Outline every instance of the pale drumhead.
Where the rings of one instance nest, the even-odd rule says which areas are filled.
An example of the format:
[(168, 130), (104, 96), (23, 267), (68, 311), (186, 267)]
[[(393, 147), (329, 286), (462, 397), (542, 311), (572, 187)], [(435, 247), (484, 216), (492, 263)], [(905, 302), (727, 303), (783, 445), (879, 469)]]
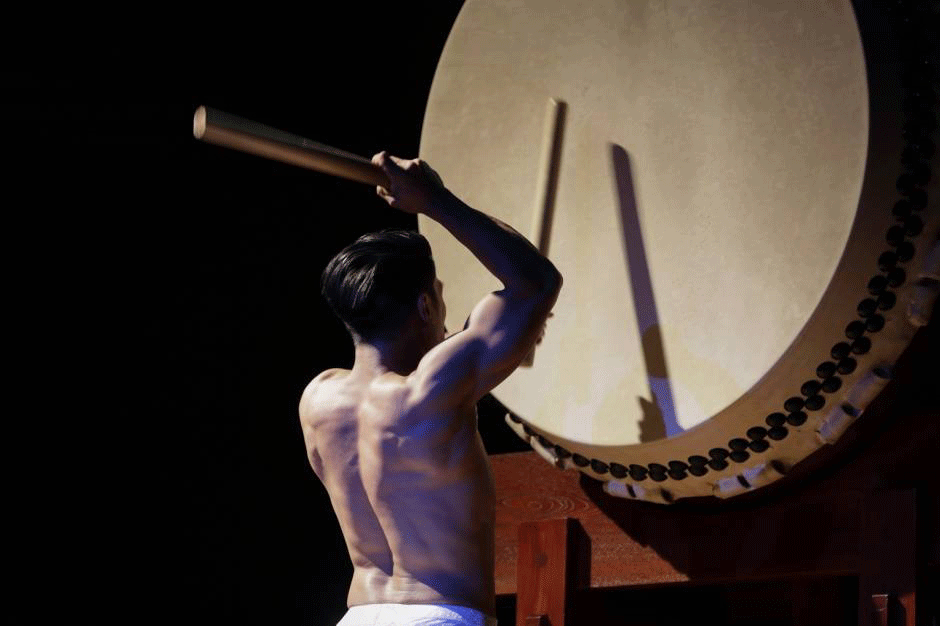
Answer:
[[(601, 441), (617, 445), (642, 442), (643, 400), (666, 385), (649, 377), (641, 337), (650, 324), (659, 323), (675, 416), (665, 415), (668, 436), (693, 428), (725, 408), (761, 378), (792, 343), (828, 285), (845, 244), (857, 206), (868, 140), (864, 57), (849, 3), (795, 3), (782, 10), (776, 2), (554, 2), (468, 2), (447, 44), (429, 102), (420, 152), (441, 174), (448, 187), (468, 203), (506, 221), (525, 234), (531, 221), (545, 101), (556, 96), (569, 106), (549, 255), (567, 279), (533, 368), (520, 369), (493, 394), (525, 419), (573, 441)], [(500, 284), (437, 224), (422, 220), (448, 293), (450, 328), (460, 328), (473, 304)], [(656, 311), (645, 294), (633, 294), (610, 144), (622, 146), (630, 156), (640, 227)]]
[[(429, 98), (420, 151), (457, 196), (528, 235), (532, 221), (547, 100), (554, 97), (568, 104), (549, 254), (566, 280), (533, 367), (521, 368), (493, 392), (505, 406), (554, 443), (641, 464), (661, 457), (665, 441), (686, 438), (746, 398), (807, 336), (840, 334), (845, 318), (808, 326), (835, 280), (864, 285), (873, 267), (848, 280), (837, 276), (857, 215), (869, 157), (869, 90), (865, 56), (852, 4), (846, 0), (806, 3), (712, 0), (658, 2), (550, 0), (466, 1), (442, 54)], [(418, 224), (431, 243), (448, 305), (448, 328), (459, 328), (482, 295), (501, 286), (442, 226), (421, 216)], [(714, 445), (691, 437), (689, 448)], [(802, 374), (787, 374), (798, 389)], [(631, 179), (633, 194), (620, 192)]]

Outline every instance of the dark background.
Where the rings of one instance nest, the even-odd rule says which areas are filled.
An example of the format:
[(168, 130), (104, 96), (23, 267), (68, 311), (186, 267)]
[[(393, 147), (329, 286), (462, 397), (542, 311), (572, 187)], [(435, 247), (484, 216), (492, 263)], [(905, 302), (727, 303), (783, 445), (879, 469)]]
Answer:
[[(29, 17), (6, 13), (0, 73), (5, 184), (2, 237), (6, 384), (3, 438), (6, 601), (0, 615), (8, 624), (308, 624), (333, 626), (343, 614), (352, 567), (325, 491), (308, 466), (296, 412), (300, 394), (311, 377), (325, 368), (352, 365), (352, 341), (318, 296), (318, 277), (331, 256), (363, 233), (389, 227), (416, 227), (415, 218), (390, 209), (369, 187), (194, 141), (192, 114), (202, 103), (368, 157), (383, 148), (403, 157), (417, 156), (424, 109), (439, 56), (462, 1), (429, 0), (422, 2), (315, 5), (280, 13), (273, 6), (201, 7), (173, 16), (166, 7), (145, 7), (94, 17), (85, 6), (79, 17), (41, 6)], [(488, 397), (480, 406), (480, 430), (490, 453), (526, 449), (505, 425), (496, 402)], [(652, 602), (676, 603), (668, 594)]]
[[(230, 24), (217, 16), (111, 15), (112, 22), (60, 22), (55, 32), (29, 35), (23, 47), (7, 54), (2, 90), (4, 117), (18, 150), (9, 166), (7, 221), (8, 360), (16, 367), (10, 391), (26, 408), (11, 413), (7, 451), (12, 623), (333, 624), (343, 615), (352, 566), (325, 491), (308, 466), (297, 416), (297, 400), (309, 379), (324, 368), (352, 365), (352, 341), (319, 296), (318, 278), (330, 257), (363, 233), (388, 227), (416, 228), (415, 217), (390, 209), (372, 188), (198, 142), (192, 138), (192, 113), (202, 103), (368, 157), (383, 149), (404, 157), (417, 156), (424, 110), (438, 58), (462, 1), (340, 5), (273, 15), (267, 7), (249, 7)], [(522, 448), (501, 420), (480, 417), (489, 451)]]

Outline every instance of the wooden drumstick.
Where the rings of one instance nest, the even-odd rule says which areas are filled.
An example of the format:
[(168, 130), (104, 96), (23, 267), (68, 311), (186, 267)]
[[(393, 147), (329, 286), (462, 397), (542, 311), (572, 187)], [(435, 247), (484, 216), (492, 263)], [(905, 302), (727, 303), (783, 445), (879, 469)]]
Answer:
[(200, 105), (195, 112), (193, 130), (194, 137), (206, 142), (274, 160), (363, 183), (388, 187), (389, 181), (382, 169), (363, 157), (328, 146), (255, 122)]
[[(567, 107), (565, 102), (555, 98), (549, 98), (545, 115), (536, 192), (530, 240), (544, 256), (548, 255), (557, 186), (559, 176), (566, 112)], [(534, 361), (534, 349), (520, 365), (530, 367)]]
[(566, 103), (556, 98), (549, 98), (546, 109), (540, 155), (541, 159), (539, 166), (530, 241), (535, 245), (543, 255), (547, 256), (549, 247), (557, 184), (559, 176), (562, 144), (566, 110)]

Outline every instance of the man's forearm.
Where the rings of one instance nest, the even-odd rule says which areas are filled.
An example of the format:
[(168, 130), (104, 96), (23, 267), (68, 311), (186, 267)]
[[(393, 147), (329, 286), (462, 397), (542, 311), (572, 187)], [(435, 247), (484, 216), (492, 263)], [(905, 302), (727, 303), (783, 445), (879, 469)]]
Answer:
[(438, 201), (427, 207), (424, 213), (442, 225), (476, 256), (484, 266), (502, 282), (508, 290), (526, 293), (539, 292), (552, 289), (561, 281), (560, 274), (551, 262), (545, 257), (523, 236), (510, 226), (467, 205), (447, 190), (443, 190)]

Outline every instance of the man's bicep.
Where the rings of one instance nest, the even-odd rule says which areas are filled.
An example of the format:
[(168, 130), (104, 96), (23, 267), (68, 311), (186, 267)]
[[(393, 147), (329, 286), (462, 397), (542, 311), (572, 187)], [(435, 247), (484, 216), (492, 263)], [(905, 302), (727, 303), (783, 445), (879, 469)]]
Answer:
[(446, 408), (469, 402), (476, 402), (506, 378), (518, 366), (535, 344), (555, 298), (556, 293), (538, 297), (515, 298), (504, 291), (490, 293), (476, 305), (470, 315), (463, 331), (456, 333), (434, 348), (424, 357), (411, 378), (417, 401), (432, 408)]
[(481, 301), (471, 314), (466, 332), (478, 338), (480, 346), (477, 352), (475, 400), (481, 398), (508, 377), (520, 364), (534, 347), (541, 333), (543, 325), (554, 303), (557, 293), (547, 293), (532, 297), (514, 297), (504, 291), (492, 293)]
[(408, 379), (411, 387), (412, 405), (424, 405), (430, 410), (446, 410), (466, 403), (470, 398), (476, 385), (479, 339), (463, 330), (451, 336), (436, 346), (424, 356), (414, 372)]

